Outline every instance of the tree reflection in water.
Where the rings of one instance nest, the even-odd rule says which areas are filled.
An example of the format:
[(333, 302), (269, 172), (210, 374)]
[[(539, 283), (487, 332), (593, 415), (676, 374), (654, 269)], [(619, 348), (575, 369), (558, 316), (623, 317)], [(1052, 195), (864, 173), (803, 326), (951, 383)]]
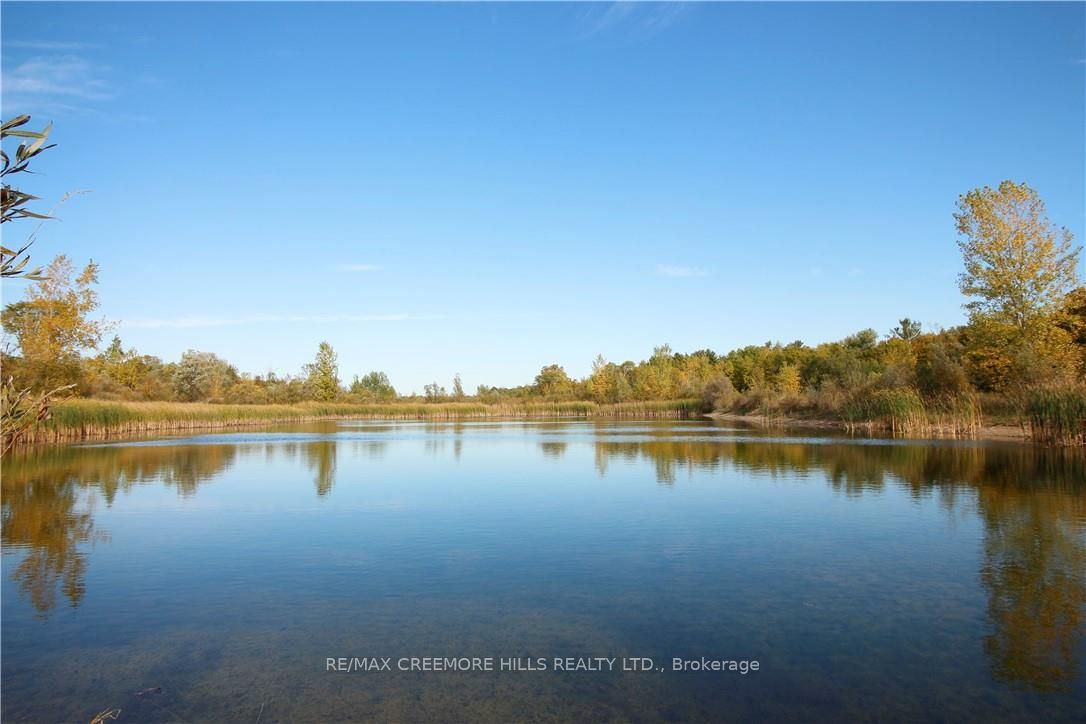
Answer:
[(1025, 683), (1042, 690), (1063, 690), (1079, 678), (1081, 665), (1076, 652), (1081, 650), (1086, 602), (1086, 539), (1083, 534), (1083, 522), (1086, 518), (1086, 496), (1050, 491), (1028, 492), (1017, 486), (989, 485), (978, 489), (978, 508), (985, 524), (984, 561), (980, 576), (988, 594), (988, 616), (993, 630), (984, 641), (997, 679)]
[(988, 598), (987, 614), (990, 630), (983, 643), (996, 677), (1040, 690), (1066, 690), (1079, 678), (1082, 664), (1079, 658), (1086, 629), (1086, 462), (1081, 450), (1056, 450), (1020, 445), (1005, 446), (812, 444), (671, 438), (636, 442), (596, 442), (596, 469), (606, 475), (610, 460), (642, 458), (653, 463), (659, 484), (674, 485), (679, 470), (714, 470), (727, 466), (752, 475), (800, 478), (821, 473), (833, 489), (851, 497), (884, 490), (889, 485), (902, 486), (916, 499), (935, 494), (947, 509), (956, 509), (963, 498), (975, 504), (985, 532), (980, 578)]
[(336, 442), (332, 440), (313, 441), (303, 446), (308, 469), (316, 473), (314, 483), (318, 497), (323, 497), (329, 494), (335, 485), (336, 457)]
[(63, 592), (72, 607), (78, 607), (84, 593), (85, 555), (78, 546), (89, 542), (95, 529), (90, 508), (78, 509), (81, 491), (77, 485), (67, 482), (54, 484), (45, 482), (16, 485), (10, 472), (6, 472), (3, 478), (2, 525), (2, 541), (5, 548), (25, 548), (27, 554), (11, 574), (31, 603), (39, 616), (43, 617), (55, 607), (58, 583), (62, 585)]
[(229, 445), (184, 446), (63, 447), (10, 454), (5, 458), (0, 500), (1, 540), (5, 549), (23, 549), (27, 553), (12, 574), (40, 617), (46, 617), (55, 607), (58, 584), (72, 608), (78, 606), (85, 592), (86, 544), (109, 539), (104, 532), (96, 531), (93, 519), (93, 504), (97, 493), (111, 506), (119, 491), (126, 493), (136, 486), (159, 482), (174, 488), (182, 497), (194, 496), (200, 484), (223, 472), (233, 462), (237, 448)]
[[(676, 485), (681, 473), (732, 469), (749, 476), (798, 480), (822, 478), (834, 490), (851, 498), (897, 486), (918, 499), (934, 496), (950, 511), (973, 505), (985, 527), (979, 579), (986, 592), (989, 630), (983, 644), (997, 678), (1040, 690), (1065, 689), (1079, 678), (1086, 609), (1086, 463), (1081, 451), (1052, 451), (1032, 447), (937, 444), (862, 445), (844, 441), (819, 444), (723, 437), (686, 439), (663, 428), (644, 440), (608, 439), (605, 429), (597, 430), (593, 461), (600, 475), (607, 475), (613, 463), (649, 462), (660, 485)], [(185, 497), (196, 495), (200, 486), (230, 468), (238, 455), (304, 457), (319, 497), (328, 496), (335, 485), (337, 446), (335, 439), (270, 445), (170, 445), (57, 448), (10, 456), (5, 462), (2, 483), (2, 544), (26, 553), (11, 574), (40, 617), (56, 607), (58, 588), (71, 606), (78, 606), (85, 592), (86, 546), (104, 538), (95, 528), (93, 502), (98, 494), (109, 505), (136, 486), (163, 482)], [(550, 438), (540, 444), (541, 453), (549, 460), (567, 460), (567, 443)], [(384, 453), (384, 442), (354, 441), (353, 453), (378, 458)], [(438, 455), (443, 431), (434, 429), (424, 442), (427, 452)], [(457, 429), (455, 454), (463, 431)]]

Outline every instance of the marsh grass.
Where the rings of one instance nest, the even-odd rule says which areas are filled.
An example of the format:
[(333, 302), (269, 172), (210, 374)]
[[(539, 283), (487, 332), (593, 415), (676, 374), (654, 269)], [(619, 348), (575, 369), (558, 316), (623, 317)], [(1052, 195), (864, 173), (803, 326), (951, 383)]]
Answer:
[(53, 443), (182, 430), (230, 428), (274, 423), (337, 419), (442, 420), (508, 417), (635, 417), (684, 418), (700, 414), (702, 406), (699, 400), (686, 400), (633, 402), (600, 405), (589, 401), (538, 401), (490, 404), (472, 402), (359, 404), (306, 402), (292, 405), (243, 405), (167, 402), (110, 402), (97, 400), (77, 399), (55, 405), (50, 418), (26, 435), (22, 441), (29, 443)]
[(1058, 389), (1038, 389), (1030, 391), (1027, 395), (1026, 406), (1034, 441), (1048, 445), (1086, 445), (1086, 387)]
[(931, 435), (961, 437), (974, 437), (982, 425), (982, 417), (979, 403), (973, 395), (957, 395), (925, 400), (913, 388), (893, 388), (859, 392), (849, 397), (841, 407), (840, 414), (848, 431), (887, 429), (895, 436), (918, 436)]

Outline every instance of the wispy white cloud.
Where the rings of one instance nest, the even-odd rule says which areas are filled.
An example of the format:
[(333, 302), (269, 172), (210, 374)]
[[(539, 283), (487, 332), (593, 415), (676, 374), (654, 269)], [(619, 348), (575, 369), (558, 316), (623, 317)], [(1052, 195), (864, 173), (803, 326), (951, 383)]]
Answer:
[(447, 319), (442, 315), (390, 314), (369, 314), (363, 315), (341, 314), (315, 315), (251, 315), (232, 317), (191, 316), (168, 318), (149, 318), (126, 320), (120, 322), (120, 327), (153, 329), (160, 328), (198, 328), (275, 323), (334, 323), (427, 321)]
[(99, 44), (74, 41), (34, 40), (9, 40), (4, 43), (5, 47), (11, 48), (37, 50), (60, 51), (67, 51), (91, 49), (104, 47)]
[(344, 263), (342, 264), (338, 264), (333, 267), (335, 271), (349, 273), (354, 273), (378, 271), (382, 269), (381, 265), (370, 264), (348, 263)]
[(641, 21), (641, 27), (653, 34), (664, 31), (677, 21), (687, 10), (688, 6), (686, 3), (673, 1), (665, 3), (652, 3), (653, 12), (645, 14)]
[(865, 269), (858, 267), (851, 267), (848, 271), (848, 275), (853, 277), (865, 275)]
[(627, 1), (612, 2), (605, 6), (600, 6), (592, 9), (592, 15), (589, 34), (601, 32), (622, 23), (632, 15), (636, 8), (636, 3)]
[(704, 277), (709, 276), (709, 272), (703, 269), (697, 267), (679, 266), (674, 265), (658, 264), (656, 267), (656, 273), (661, 276), (672, 278), (685, 278)]
[(75, 55), (56, 56), (31, 58), (4, 71), (2, 79), (4, 100), (7, 107), (27, 105), (42, 107), (54, 105), (68, 109), (80, 109), (79, 105), (112, 99), (116, 92), (107, 79), (109, 68)]
[(582, 17), (580, 37), (585, 38), (613, 31), (627, 33), (633, 37), (649, 37), (665, 30), (677, 21), (687, 11), (687, 3), (679, 2), (640, 2), (633, 0), (622, 0), (605, 5), (591, 5)]

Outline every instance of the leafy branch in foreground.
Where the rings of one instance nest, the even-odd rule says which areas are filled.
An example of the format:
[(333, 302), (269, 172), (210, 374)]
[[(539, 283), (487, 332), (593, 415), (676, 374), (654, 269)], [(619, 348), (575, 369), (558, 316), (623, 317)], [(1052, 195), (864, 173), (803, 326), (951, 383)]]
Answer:
[[(52, 127), (51, 123), (40, 132), (20, 128), (30, 121), (30, 115), (21, 115), (0, 124), (0, 140), (11, 136), (29, 139), (20, 143), (15, 152), (14, 163), (5, 150), (0, 149), (0, 178), (6, 179), (10, 175), (29, 171), (28, 166), (31, 159), (56, 144), (45, 145)], [(0, 278), (21, 277), (33, 280), (42, 280), (40, 268), (25, 270), (30, 258), (27, 252), (35, 240), (32, 234), (25, 243), (16, 250), (0, 245)], [(25, 209), (26, 204), (39, 198), (13, 187), (5, 181), (0, 191), (1, 223), (6, 223), (17, 219), (30, 218), (45, 220), (52, 217)]]
[(31, 429), (51, 416), (50, 403), (59, 401), (59, 398), (75, 386), (74, 384), (66, 385), (38, 395), (33, 394), (30, 388), (20, 390), (15, 386), (13, 378), (9, 377), (0, 388), (0, 408), (4, 412), (0, 418), (0, 440), (2, 444), (1, 454), (5, 454), (25, 436)]
[[(24, 205), (39, 198), (11, 186), (6, 181), (10, 175), (27, 172), (30, 160), (56, 144), (45, 145), (52, 128), (51, 122), (40, 132), (21, 128), (31, 120), (29, 115), (21, 115), (0, 124), (0, 141), (10, 136), (29, 140), (20, 142), (15, 151), (14, 162), (4, 149), (0, 148), (0, 177), (5, 181), (0, 189), (0, 224), (27, 218), (43, 221), (52, 217), (28, 210)], [(10, 374), (0, 385), (0, 455), (5, 454), (35, 427), (50, 417), (50, 404), (73, 388), (74, 384), (63, 385), (42, 393), (34, 393), (31, 388), (17, 388)], [(0, 278), (20, 278), (40, 282), (49, 281), (40, 268), (26, 269), (30, 259), (28, 251), (35, 238), (33, 233), (19, 248), (13, 249), (0, 245)]]

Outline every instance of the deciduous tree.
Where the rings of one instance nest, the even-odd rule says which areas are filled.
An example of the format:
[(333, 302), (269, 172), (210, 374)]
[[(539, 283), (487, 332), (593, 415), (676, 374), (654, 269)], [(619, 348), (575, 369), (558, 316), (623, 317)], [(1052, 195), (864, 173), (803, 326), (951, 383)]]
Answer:
[(367, 399), (383, 401), (388, 401), (396, 398), (396, 390), (392, 385), (387, 374), (379, 371), (373, 371), (361, 377), (355, 376), (349, 390), (351, 394)]
[(65, 254), (55, 258), (45, 269), (43, 278), (27, 290), (24, 300), (5, 306), (1, 319), (4, 331), (14, 337), (24, 361), (25, 383), (35, 386), (57, 385), (75, 381), (71, 375), (78, 375), (80, 354), (83, 350), (96, 347), (108, 325), (90, 317), (99, 304), (96, 290), (98, 267), (91, 261), (77, 274), (71, 261)]
[(1065, 381), (1079, 376), (1081, 360), (1074, 347), (1073, 337), (1062, 324), (1065, 299), (1079, 283), (1078, 264), (1081, 249), (1075, 246), (1070, 231), (1049, 221), (1044, 203), (1030, 186), (1004, 180), (996, 189), (982, 187), (960, 197), (955, 217), (965, 269), (959, 277), (960, 290), (970, 299), (965, 305), (970, 315), (970, 358), (981, 362), (975, 367), (999, 372), (986, 375), (996, 390)]
[(322, 401), (331, 401), (340, 395), (340, 381), (338, 377), (338, 365), (337, 356), (331, 345), (327, 342), (321, 342), (316, 356), (313, 363), (306, 365), (307, 384), (311, 388), (313, 398)]
[(1078, 283), (1078, 262), (1080, 249), (1074, 246), (1071, 232), (1050, 222), (1043, 202), (1032, 187), (1004, 180), (996, 190), (986, 186), (969, 192), (960, 198), (955, 216), (964, 266), (959, 279), (960, 290), (971, 300), (964, 306), (974, 315), (981, 314), (1015, 327), (1024, 334), (1036, 319), (1050, 315)]
[(188, 350), (183, 355), (174, 372), (174, 387), (176, 396), (182, 401), (213, 400), (222, 400), (231, 386), (239, 380), (236, 369), (224, 360), (211, 353)]
[(557, 364), (543, 367), (535, 379), (535, 386), (538, 393), (542, 396), (550, 398), (562, 398), (568, 396), (573, 390), (573, 383), (563, 368)]

